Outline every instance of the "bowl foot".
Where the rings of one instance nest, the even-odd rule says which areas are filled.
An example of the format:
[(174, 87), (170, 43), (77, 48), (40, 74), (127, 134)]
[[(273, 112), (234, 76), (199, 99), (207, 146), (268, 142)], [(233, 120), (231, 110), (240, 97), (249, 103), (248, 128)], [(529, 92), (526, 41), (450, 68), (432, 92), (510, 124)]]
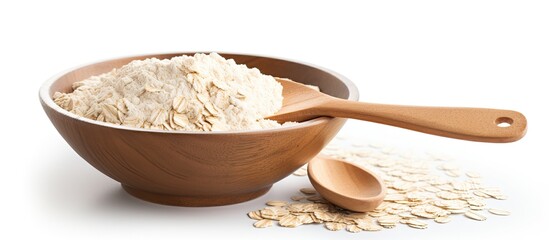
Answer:
[(263, 195), (268, 192), (271, 186), (259, 190), (254, 192), (236, 195), (207, 196), (206, 197), (198, 196), (184, 196), (160, 194), (158, 193), (144, 191), (122, 184), (122, 188), (131, 195), (142, 200), (159, 204), (175, 206), (203, 207), (210, 206), (217, 206), (234, 204), (251, 200)]

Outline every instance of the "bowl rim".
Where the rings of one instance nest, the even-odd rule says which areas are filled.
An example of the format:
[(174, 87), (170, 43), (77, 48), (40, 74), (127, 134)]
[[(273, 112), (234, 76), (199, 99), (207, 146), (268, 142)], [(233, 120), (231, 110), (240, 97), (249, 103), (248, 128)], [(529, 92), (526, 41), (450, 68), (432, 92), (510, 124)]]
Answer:
[(356, 85), (350, 80), (344, 76), (336, 72), (329, 69), (306, 62), (289, 59), (257, 54), (227, 52), (207, 51), (192, 51), (187, 52), (168, 52), (133, 55), (105, 59), (84, 64), (79, 65), (60, 72), (51, 77), (43, 83), (39, 90), (39, 97), (42, 104), (67, 117), (90, 124), (97, 125), (103, 127), (112, 128), (121, 130), (143, 132), (173, 134), (192, 134), (203, 135), (201, 134), (215, 135), (234, 134), (236, 133), (247, 134), (270, 133), (317, 125), (332, 119), (329, 117), (321, 117), (298, 123), (274, 128), (249, 130), (213, 131), (208, 132), (202, 131), (179, 131), (140, 128), (135, 127), (131, 127), (93, 120), (82, 116), (77, 115), (66, 110), (55, 104), (52, 97), (50, 97), (49, 91), (54, 82), (63, 76), (74, 71), (87, 66), (104, 62), (128, 58), (151, 58), (160, 55), (188, 55), (198, 53), (217, 53), (221, 55), (227, 54), (230, 55), (240, 55), (254, 57), (260, 57), (286, 61), (300, 64), (319, 69), (338, 78), (348, 88), (349, 92), (348, 100), (358, 101), (359, 95)]

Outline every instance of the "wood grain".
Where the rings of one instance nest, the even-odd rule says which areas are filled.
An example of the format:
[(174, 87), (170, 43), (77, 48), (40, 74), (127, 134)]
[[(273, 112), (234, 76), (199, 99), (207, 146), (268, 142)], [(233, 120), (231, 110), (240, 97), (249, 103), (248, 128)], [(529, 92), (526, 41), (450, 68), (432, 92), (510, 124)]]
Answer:
[[(176, 53), (172, 54), (140, 56), (117, 59), (88, 65), (67, 72), (48, 81), (41, 89), (40, 96), (41, 103), (46, 113), (58, 131), (72, 148), (92, 166), (111, 178), (121, 183), (130, 194), (145, 200), (163, 204), (185, 206), (207, 206), (231, 204), (249, 200), (264, 194), (274, 183), (287, 176), (314, 157), (335, 135), (344, 124), (345, 119), (337, 118), (319, 118), (292, 127), (236, 133), (228, 132), (207, 133), (193, 132), (176, 132), (136, 129), (111, 125), (77, 117), (56, 106), (51, 98), (55, 91), (70, 92), (72, 83), (123, 66), (132, 60), (153, 57), (162, 59), (189, 53)], [(354, 100), (358, 100), (358, 93), (353, 84), (342, 76), (327, 70), (296, 62), (266, 57), (234, 54), (220, 54), (227, 58), (233, 58), (238, 63), (243, 63), (272, 75), (290, 77), (296, 80), (319, 86), (330, 95)]]

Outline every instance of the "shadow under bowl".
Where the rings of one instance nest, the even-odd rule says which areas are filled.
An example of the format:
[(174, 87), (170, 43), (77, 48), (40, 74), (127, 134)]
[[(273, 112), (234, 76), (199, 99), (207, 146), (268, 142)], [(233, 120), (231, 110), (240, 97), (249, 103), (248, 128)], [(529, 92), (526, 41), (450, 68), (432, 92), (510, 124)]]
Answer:
[[(42, 106), (54, 126), (70, 146), (84, 159), (95, 168), (111, 178), (121, 183), (123, 188), (132, 195), (144, 200), (162, 204), (180, 206), (210, 206), (232, 204), (254, 199), (266, 193), (274, 183), (284, 178), (314, 157), (337, 133), (344, 124), (345, 119), (337, 118), (318, 118), (290, 126), (264, 130), (213, 132), (170, 131), (133, 128), (96, 121), (75, 115), (61, 108), (54, 103), (52, 97), (55, 92), (71, 92), (73, 83), (120, 67), (132, 61), (155, 57), (159, 59), (165, 59), (185, 54), (193, 56), (192, 52), (127, 57), (94, 63), (66, 71), (48, 80), (41, 88), (39, 94)], [(303, 63), (275, 58), (252, 55), (221, 53), (222, 57), (234, 59), (237, 63), (258, 68), (262, 73), (287, 78), (307, 84), (319, 86), (321, 91), (336, 97), (352, 100), (358, 100), (358, 91), (352, 82), (340, 75), (326, 69)]]

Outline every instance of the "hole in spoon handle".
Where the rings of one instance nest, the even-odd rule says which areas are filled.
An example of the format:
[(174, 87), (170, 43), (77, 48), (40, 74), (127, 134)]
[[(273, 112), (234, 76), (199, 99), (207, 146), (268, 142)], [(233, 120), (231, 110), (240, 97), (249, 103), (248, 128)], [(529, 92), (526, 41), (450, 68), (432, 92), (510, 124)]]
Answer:
[(508, 117), (500, 117), (495, 120), (495, 124), (499, 127), (504, 128), (510, 127), (513, 123), (514, 122), (512, 118)]

